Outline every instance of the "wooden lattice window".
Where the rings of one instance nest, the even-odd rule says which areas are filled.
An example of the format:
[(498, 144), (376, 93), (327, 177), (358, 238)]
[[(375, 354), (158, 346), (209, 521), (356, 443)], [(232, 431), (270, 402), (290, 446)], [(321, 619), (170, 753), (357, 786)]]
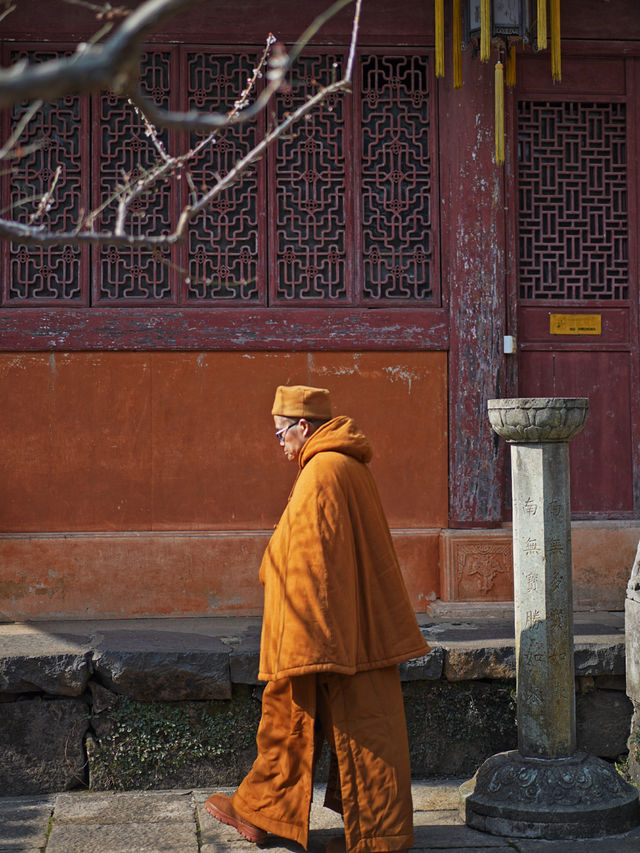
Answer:
[[(60, 184), (66, 186), (66, 191), (58, 194), (56, 203), (42, 213), (38, 221), (46, 227), (63, 229), (69, 223), (78, 221), (80, 210), (89, 208), (89, 184), (87, 180), (89, 156), (89, 139), (86, 132), (90, 120), (89, 105), (87, 99), (67, 98), (54, 104), (45, 103), (29, 124), (21, 139), (24, 156), (12, 164), (12, 171), (4, 170), (2, 190), (3, 207), (8, 199), (10, 211), (5, 210), (5, 216), (12, 212), (18, 221), (29, 222), (37, 209), (39, 201), (60, 168)], [(89, 250), (64, 247), (35, 248), (25, 245), (4, 243), (2, 247), (3, 261), (3, 303), (15, 305), (46, 305), (62, 303), (81, 306), (89, 303)], [(9, 61), (16, 61), (29, 55), (43, 62), (65, 51), (12, 49), (9, 54)], [(7, 140), (9, 119), (17, 123), (26, 110), (25, 106), (16, 108), (12, 116), (4, 115), (3, 136)]]
[[(435, 111), (431, 62), (428, 53), (370, 50), (359, 55), (352, 95), (327, 101), (290, 137), (277, 145), (193, 223), (187, 244), (160, 252), (109, 247), (41, 250), (3, 243), (2, 305), (11, 306), (169, 307), (179, 305), (288, 307), (439, 306), (440, 298), (436, 221)], [(74, 196), (58, 198), (47, 215), (52, 224), (75, 227), (82, 209), (102, 205), (101, 224), (108, 227), (115, 215), (114, 192), (123, 173), (135, 173), (150, 162), (152, 146), (132, 108), (112, 94), (90, 99), (69, 99), (44, 108), (25, 142), (43, 141), (12, 175), (3, 175), (3, 196), (16, 203), (28, 196), (41, 197), (58, 165), (74, 187)], [(176, 109), (229, 109), (241, 90), (259, 54), (258, 48), (228, 49), (170, 46), (153, 48), (145, 56), (142, 85), (159, 104)], [(344, 49), (309, 49), (293, 70), (291, 91), (279, 95), (275, 109), (280, 116), (294, 108), (306, 94), (330, 80), (347, 60)], [(239, 154), (263, 135), (269, 116), (262, 116), (258, 122), (229, 129), (199, 158), (194, 171), (196, 182), (206, 186), (213, 174), (226, 172)], [(141, 199), (132, 212), (131, 225), (158, 233), (174, 225), (189, 188), (173, 178), (160, 186), (152, 199)], [(20, 55), (50, 56), (55, 51), (27, 45), (6, 50), (5, 65)], [(189, 141), (178, 132), (161, 136), (169, 150), (185, 150)], [(23, 111), (22, 107), (2, 119), (5, 134)], [(27, 203), (20, 214), (27, 221), (34, 208)]]
[(626, 300), (629, 293), (629, 271), (627, 189), (626, 107), (623, 103), (547, 102), (521, 101), (518, 108), (519, 258), (520, 299), (553, 300)]
[[(110, 93), (92, 100), (92, 112), (96, 119), (91, 128), (93, 208), (103, 208), (97, 226), (106, 229), (112, 227), (116, 216), (116, 191), (124, 173), (134, 180), (158, 159), (146, 134), (144, 125), (127, 102)], [(155, 252), (117, 247), (101, 246), (93, 250), (92, 267), (93, 275), (92, 304), (163, 304), (176, 302), (176, 278), (170, 265), (178, 263), (178, 253), (162, 249)], [(175, 181), (167, 180), (156, 184), (152, 197), (142, 196), (134, 201), (127, 226), (134, 233), (160, 233), (168, 231), (175, 222), (178, 210)], [(171, 96), (172, 84), (173, 56), (171, 50), (153, 50), (144, 56), (142, 85), (158, 105), (165, 108), (176, 107), (178, 102)], [(159, 133), (160, 139), (169, 149), (176, 144), (175, 136)]]
[[(197, 217), (190, 230), (188, 252), (184, 266), (189, 272), (182, 282), (182, 301), (192, 304), (265, 304), (266, 248), (265, 229), (260, 227), (266, 207), (265, 196), (264, 165), (258, 162), (245, 172), (242, 180), (216, 199), (211, 206)], [(223, 111), (230, 109), (258, 61), (257, 53), (221, 54), (213, 51), (184, 49), (181, 53), (182, 83), (182, 98), (188, 108)], [(225, 175), (244, 152), (253, 147), (264, 132), (265, 115), (261, 115), (257, 121), (231, 128), (220, 134), (215, 145), (199, 155), (192, 172), (196, 186), (208, 186), (212, 175)], [(202, 137), (194, 135), (190, 142), (193, 147)], [(187, 185), (181, 188), (186, 202)], [(217, 283), (207, 285), (202, 282), (212, 279)]]
[(366, 302), (419, 302), (434, 298), (434, 257), (431, 222), (433, 161), (430, 143), (429, 67), (426, 56), (365, 56), (362, 63), (361, 118), (362, 156), (360, 167), (362, 193), (363, 295)]

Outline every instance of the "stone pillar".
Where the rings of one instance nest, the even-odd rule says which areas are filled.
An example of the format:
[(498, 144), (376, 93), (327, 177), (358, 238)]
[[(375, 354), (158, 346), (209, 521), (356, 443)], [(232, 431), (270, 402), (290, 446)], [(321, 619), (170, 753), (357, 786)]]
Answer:
[(638, 791), (623, 780), (612, 765), (596, 757), (576, 752), (571, 543), (568, 442), (583, 429), (588, 411), (588, 400), (580, 398), (526, 398), (488, 401), (489, 416), (493, 429), (511, 444), (513, 517), (514, 589), (518, 716), (518, 750), (494, 755), (482, 764), (473, 780), (461, 787), (464, 816), (469, 826), (499, 835), (538, 838), (586, 838), (625, 832), (640, 823)]
[(571, 537), (569, 491), (569, 455), (567, 442), (541, 444), (512, 444), (514, 597), (518, 715), (518, 750), (526, 757), (560, 758), (572, 755), (576, 750), (571, 559)]

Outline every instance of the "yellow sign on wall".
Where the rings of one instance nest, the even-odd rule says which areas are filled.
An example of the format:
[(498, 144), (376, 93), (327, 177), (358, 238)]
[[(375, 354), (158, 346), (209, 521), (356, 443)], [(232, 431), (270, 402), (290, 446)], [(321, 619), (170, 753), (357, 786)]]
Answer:
[(573, 335), (601, 335), (602, 331), (601, 314), (550, 314), (550, 334)]

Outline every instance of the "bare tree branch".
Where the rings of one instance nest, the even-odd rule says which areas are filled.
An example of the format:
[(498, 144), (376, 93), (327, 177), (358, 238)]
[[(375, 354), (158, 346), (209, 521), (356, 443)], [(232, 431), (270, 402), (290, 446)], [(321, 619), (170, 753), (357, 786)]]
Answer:
[(5, 3), (5, 8), (0, 14), (0, 21), (1, 21), (17, 8), (15, 4), (11, 5), (9, 2)]
[(81, 44), (73, 56), (32, 64), (23, 60), (6, 69), (0, 69), (0, 108), (5, 108), (26, 100), (37, 100), (51, 101), (64, 97), (87, 94), (108, 89), (121, 92), (131, 80), (137, 80), (141, 45), (147, 37), (168, 19), (202, 0), (146, 0), (136, 10), (132, 11), (110, 38), (102, 44), (94, 45)]
[[(234, 114), (206, 113), (195, 110), (187, 112), (174, 112), (164, 110), (143, 94), (138, 84), (128, 93), (131, 99), (153, 124), (161, 127), (186, 129), (196, 131), (219, 130), (232, 124), (248, 121), (263, 111), (275, 94), (281, 87), (287, 72), (300, 53), (324, 24), (345, 7), (352, 4), (355, 0), (336, 0), (332, 6), (318, 16), (300, 37), (288, 55), (277, 49), (271, 56), (267, 76), (268, 84), (252, 106)], [(351, 79), (351, 68), (348, 69), (348, 78)], [(353, 52), (356, 44), (352, 42)], [(358, 20), (360, 3), (358, 5)]]
[(8, 156), (11, 150), (17, 142), (24, 130), (35, 114), (42, 106), (43, 102), (38, 100), (32, 103), (19, 122), (7, 141), (0, 150), (0, 161)]
[[(215, 143), (216, 129), (249, 119), (260, 111), (283, 85), (286, 71), (303, 48), (328, 19), (354, 0), (338, 0), (311, 24), (288, 55), (278, 46), (273, 51), (273, 35), (269, 37), (263, 54), (244, 90), (227, 114), (171, 113), (160, 110), (147, 98), (141, 96), (136, 82), (136, 92), (130, 93), (130, 102), (141, 117), (158, 156), (156, 162), (133, 179), (127, 175), (108, 199), (90, 213), (82, 212), (75, 228), (58, 233), (34, 221), (50, 206), (58, 176), (41, 198), (37, 211), (26, 223), (0, 217), (0, 237), (20, 243), (40, 246), (71, 245), (110, 245), (118, 247), (160, 249), (182, 242), (194, 217), (210, 205), (215, 198), (239, 180), (248, 167), (262, 156), (277, 139), (290, 132), (293, 126), (327, 99), (348, 90), (351, 84), (362, 0), (356, 0), (346, 69), (342, 77), (320, 88), (277, 124), (222, 177), (218, 176), (214, 185), (199, 194), (187, 166), (207, 146)], [(190, 189), (191, 203), (183, 209), (174, 230), (163, 234), (143, 234), (125, 233), (126, 221), (132, 202), (151, 190), (157, 182), (175, 174), (186, 176)], [(158, 22), (159, 9), (165, 15), (198, 0), (146, 0), (106, 44), (112, 44), (117, 35), (130, 51), (150, 29), (149, 8), (155, 8), (154, 27)], [(157, 133), (156, 125), (213, 131), (186, 153), (176, 157), (168, 154)], [(114, 230), (95, 230), (94, 224), (105, 208), (115, 202), (117, 209)], [(6, 157), (35, 110), (32, 106), (2, 150)], [(267, 62), (267, 85), (252, 106), (248, 102)], [(121, 34), (126, 24), (136, 36), (130, 39)], [(78, 65), (84, 63), (84, 56), (76, 54), (70, 60)], [(133, 17), (144, 9), (145, 13), (132, 23)], [(124, 66), (120, 65), (116, 73), (122, 76)], [(2, 78), (0, 74), (0, 96), (2, 91)], [(89, 48), (89, 52), (105, 47)], [(56, 60), (42, 65), (51, 66)], [(64, 65), (66, 75), (70, 66)]]
[(52, 204), (54, 191), (60, 177), (63, 168), (59, 165), (58, 166), (48, 189), (41, 198), (38, 206), (34, 213), (29, 217), (29, 225), (41, 218), (44, 214), (48, 212)]

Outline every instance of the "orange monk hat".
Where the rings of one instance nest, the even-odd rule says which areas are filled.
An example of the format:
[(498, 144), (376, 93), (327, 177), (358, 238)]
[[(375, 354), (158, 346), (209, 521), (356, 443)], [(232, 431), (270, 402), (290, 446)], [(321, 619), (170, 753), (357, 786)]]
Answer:
[(286, 417), (303, 417), (309, 419), (327, 420), (332, 418), (330, 393), (327, 389), (299, 385), (295, 386), (278, 386), (271, 414)]

